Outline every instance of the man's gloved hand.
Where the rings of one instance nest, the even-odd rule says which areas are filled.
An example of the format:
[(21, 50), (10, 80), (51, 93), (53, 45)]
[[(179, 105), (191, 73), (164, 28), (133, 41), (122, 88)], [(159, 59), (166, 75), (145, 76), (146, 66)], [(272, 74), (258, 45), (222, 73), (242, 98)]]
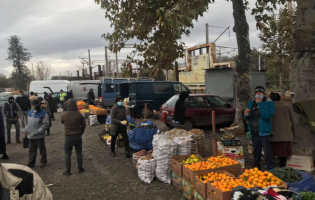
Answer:
[(127, 121), (125, 120), (126, 121), (121, 121), (122, 126), (123, 125), (127, 125)]

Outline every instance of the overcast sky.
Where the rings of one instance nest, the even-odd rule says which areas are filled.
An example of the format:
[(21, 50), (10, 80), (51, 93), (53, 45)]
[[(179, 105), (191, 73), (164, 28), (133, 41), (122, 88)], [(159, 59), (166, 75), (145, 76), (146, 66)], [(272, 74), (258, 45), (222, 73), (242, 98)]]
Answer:
[[(27, 67), (35, 66), (37, 62), (44, 61), (48, 63), (53, 67), (54, 71), (52, 75), (65, 75), (70, 71), (74, 76), (76, 72), (82, 65), (79, 57), (87, 57), (89, 48), (91, 51), (91, 60), (104, 60), (104, 46), (108, 43), (100, 36), (104, 33), (111, 32), (110, 23), (105, 17), (104, 11), (92, 0), (0, 0), (0, 72), (8, 76), (13, 70), (11, 61), (6, 60), (7, 56), (8, 40), (10, 36), (15, 35), (19, 36), (22, 42), (32, 55), (31, 61), (27, 63)], [(185, 42), (187, 47), (191, 47), (197, 44), (202, 44), (206, 42), (205, 25), (207, 23), (211, 26), (227, 27), (230, 26), (230, 38), (228, 31), (216, 42), (217, 46), (237, 47), (235, 34), (232, 29), (234, 24), (232, 8), (232, 3), (221, 0), (217, 0), (215, 4), (211, 4), (207, 13), (195, 23), (189, 37), (183, 36), (182, 41)], [(250, 15), (250, 11), (246, 12), (250, 33), (250, 39), (251, 47), (260, 47), (261, 43), (257, 36), (254, 17)], [(209, 38), (210, 42), (214, 41), (225, 29), (209, 27)], [(131, 49), (125, 49), (117, 56), (121, 59), (124, 59)], [(231, 54), (238, 53), (232, 49), (225, 49)], [(250, 7), (254, 6), (255, 0), (250, 0)], [(114, 59), (115, 55), (109, 54), (110, 58)], [(222, 51), (223, 55), (227, 54), (223, 49)]]

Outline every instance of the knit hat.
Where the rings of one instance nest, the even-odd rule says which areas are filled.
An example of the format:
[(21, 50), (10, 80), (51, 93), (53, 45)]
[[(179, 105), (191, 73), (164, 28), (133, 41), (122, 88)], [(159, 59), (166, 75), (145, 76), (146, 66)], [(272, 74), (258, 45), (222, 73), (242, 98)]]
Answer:
[(263, 92), (265, 95), (265, 88), (262, 86), (257, 86), (254, 91), (256, 92), (254, 93), (261, 91), (259, 92)]

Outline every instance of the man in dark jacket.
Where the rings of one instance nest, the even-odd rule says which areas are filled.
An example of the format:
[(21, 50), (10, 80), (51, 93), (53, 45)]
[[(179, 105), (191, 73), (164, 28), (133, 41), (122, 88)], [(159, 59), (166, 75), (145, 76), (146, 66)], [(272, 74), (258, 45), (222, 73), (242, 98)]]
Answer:
[[(25, 96), (23, 91), (19, 91), (19, 96), (17, 97), (15, 102), (18, 104), (22, 112), (21, 113), (21, 122), (22, 128), (26, 128), (25, 127), (28, 121), (27, 120), (27, 116), (29, 112), (31, 109), (31, 103), (28, 97)], [(26, 120), (25, 122), (23, 121)]]
[(13, 98), (12, 96), (8, 98), (8, 102), (4, 104), (2, 113), (3, 111), (4, 118), (6, 122), (7, 138), (7, 144), (10, 144), (11, 142), (11, 126), (14, 124), (16, 131), (16, 141), (17, 143), (21, 143), (20, 139), (20, 126), (18, 118), (19, 118), (19, 113), (21, 113), (21, 110), (18, 104), (14, 102), (14, 96)]
[(72, 89), (71, 91), (70, 89), (67, 95), (67, 99), (72, 99), (73, 97)]
[(90, 90), (87, 95), (88, 100), (88, 104), (90, 105), (94, 105), (95, 104), (94, 100), (95, 102), (95, 96), (93, 90), (94, 89), (90, 89)]
[(46, 165), (47, 161), (47, 156), (45, 142), (45, 133), (47, 129), (48, 129), (50, 124), (49, 119), (49, 117), (47, 113), (44, 109), (41, 109), (41, 102), (38, 100), (34, 100), (33, 103), (34, 109), (29, 112), (28, 117), (28, 123), (25, 129), (25, 134), (29, 140), (29, 160), (27, 166), (31, 168), (34, 167), (36, 160), (37, 153), (37, 149), (39, 149), (41, 156), (41, 161), (40, 159), (41, 165), (39, 166), (43, 167)]
[(183, 128), (185, 129), (190, 128), (192, 127), (189, 127), (185, 128), (186, 118), (185, 117), (185, 104), (186, 98), (188, 101), (189, 94), (186, 92), (184, 91), (180, 93), (179, 98), (176, 103), (175, 106), (175, 108), (173, 118), (174, 127), (177, 128)]
[(273, 154), (271, 146), (271, 134), (272, 128), (271, 119), (274, 114), (275, 110), (275, 106), (273, 102), (267, 99), (265, 95), (265, 89), (261, 86), (257, 86), (255, 89), (255, 98), (249, 101), (247, 108), (244, 114), (245, 119), (249, 121), (248, 125), (250, 133), (251, 133), (254, 150), (253, 154), (254, 158), (254, 165), (261, 171), (261, 158), (262, 148), (264, 151), (265, 159), (265, 163), (268, 170), (274, 168), (274, 163)]
[(71, 157), (73, 146), (75, 147), (76, 155), (77, 155), (78, 173), (81, 173), (85, 171), (83, 167), (82, 144), (82, 135), (84, 132), (86, 127), (86, 123), (84, 118), (80, 112), (78, 110), (77, 105), (75, 100), (71, 99), (69, 99), (65, 105), (66, 107), (67, 105), (67, 110), (61, 114), (61, 123), (64, 124), (65, 141), (64, 145), (66, 158), (66, 171), (62, 173), (64, 174), (62, 175), (71, 175)]
[(5, 135), (5, 131), (4, 118), (2, 112), (0, 112), (0, 154), (3, 154), (3, 157), (0, 159), (9, 159), (8, 155), (6, 153)]

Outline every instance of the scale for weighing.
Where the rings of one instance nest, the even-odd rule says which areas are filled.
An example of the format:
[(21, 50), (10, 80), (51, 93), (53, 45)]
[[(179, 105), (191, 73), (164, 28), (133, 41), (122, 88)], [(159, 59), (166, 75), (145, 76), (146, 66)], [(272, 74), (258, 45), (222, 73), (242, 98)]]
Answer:
[(224, 139), (222, 136), (220, 140), (221, 142), (224, 146), (241, 146), (241, 143), (240, 139), (237, 138), (237, 137), (234, 139)]

